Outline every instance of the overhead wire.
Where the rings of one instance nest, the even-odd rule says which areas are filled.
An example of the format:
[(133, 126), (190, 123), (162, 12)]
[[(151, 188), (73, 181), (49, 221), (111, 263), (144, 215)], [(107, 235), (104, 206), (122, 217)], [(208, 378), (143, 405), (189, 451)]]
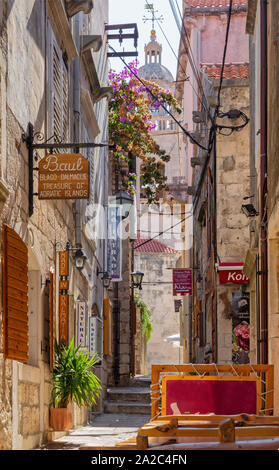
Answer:
[(228, 41), (230, 26), (232, 11), (232, 0), (230, 0), (227, 23), (225, 40), (225, 44), (223, 54), (222, 65), (221, 70), (220, 79), (217, 96), (217, 106), (215, 112), (215, 118), (217, 118), (219, 111), (220, 106), (221, 94), (223, 79), (224, 73), (225, 61), (228, 43)]
[[(160, 29), (166, 41), (174, 55), (177, 60), (178, 63), (181, 68), (183, 73), (184, 73), (186, 78), (185, 81), (187, 81), (189, 83), (197, 97), (199, 100), (199, 96), (198, 93), (195, 89), (193, 84), (191, 81), (189, 76), (187, 76), (187, 73), (185, 69), (182, 65), (179, 59), (179, 58), (175, 52), (160, 23), (159, 19), (155, 18), (156, 23), (157, 22)], [(203, 106), (205, 111), (208, 112), (208, 110), (206, 107), (204, 102), (202, 100), (201, 102), (202, 106)], [(181, 80), (177, 81), (180, 82)]]
[(173, 228), (182, 223), (191, 217), (193, 217), (193, 214), (189, 215), (189, 216), (182, 219), (177, 223), (173, 225), (167, 229), (163, 230), (153, 237), (143, 242), (138, 245), (135, 245), (135, 249), (137, 249), (142, 246), (148, 243), (158, 237), (162, 235)]
[[(183, 29), (185, 36), (181, 34), (182, 40), (184, 44), (185, 50), (187, 53), (190, 65), (195, 76), (197, 83), (199, 89), (203, 98), (201, 101), (206, 108), (206, 109), (209, 114), (209, 109), (206, 105), (207, 101), (202, 83), (200, 76), (200, 73), (197, 66), (195, 62), (194, 55), (192, 49), (190, 40), (189, 35), (185, 26), (182, 13), (181, 13), (177, 0), (175, 0), (177, 8), (181, 21), (181, 28), (180, 32), (182, 33), (182, 29)], [(172, 7), (171, 2), (172, 4), (173, 0), (169, 0), (170, 2), (171, 7)], [(187, 40), (187, 45), (185, 42), (184, 37)], [(174, 13), (173, 7), (172, 9), (173, 13)]]

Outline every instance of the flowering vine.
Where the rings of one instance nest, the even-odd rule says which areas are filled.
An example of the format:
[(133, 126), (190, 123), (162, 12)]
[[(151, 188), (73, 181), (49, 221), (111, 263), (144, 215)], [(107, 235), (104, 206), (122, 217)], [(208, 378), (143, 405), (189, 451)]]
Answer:
[[(109, 75), (110, 85), (115, 93), (109, 104), (109, 130), (110, 142), (114, 147), (113, 156), (116, 168), (121, 176), (123, 189), (132, 195), (136, 192), (136, 184), (137, 176), (135, 172), (131, 170), (133, 157), (142, 159), (141, 172), (142, 183), (149, 204), (158, 201), (160, 191), (167, 189), (166, 178), (161, 172), (162, 162), (170, 161), (170, 156), (159, 146), (152, 136), (151, 131), (157, 126), (152, 121), (152, 116), (150, 112), (150, 107), (157, 109), (162, 105), (169, 106), (178, 113), (182, 112), (170, 90), (165, 90), (153, 82), (142, 80), (143, 84), (136, 78), (138, 74), (137, 63), (132, 62), (119, 73), (114, 70), (110, 70)], [(148, 88), (153, 94), (148, 93)]]

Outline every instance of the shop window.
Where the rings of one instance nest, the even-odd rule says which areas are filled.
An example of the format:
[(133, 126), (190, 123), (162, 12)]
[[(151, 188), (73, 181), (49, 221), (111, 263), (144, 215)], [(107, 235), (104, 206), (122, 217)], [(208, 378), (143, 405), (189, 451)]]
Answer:
[(29, 349), (28, 345), (29, 335), (28, 308), (28, 251), (27, 247), (16, 232), (5, 224), (2, 228), (2, 283), (3, 305), (3, 342), (4, 358), (16, 360), (20, 362), (27, 363), (29, 356)]

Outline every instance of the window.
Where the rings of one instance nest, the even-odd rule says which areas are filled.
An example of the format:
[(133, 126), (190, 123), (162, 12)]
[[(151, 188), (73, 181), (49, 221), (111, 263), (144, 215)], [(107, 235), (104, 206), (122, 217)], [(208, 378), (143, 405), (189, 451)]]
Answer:
[(50, 41), (50, 53), (49, 70), (50, 104), (49, 102), (50, 109), (49, 118), (50, 116), (49, 127), (49, 137), (54, 136), (66, 143), (69, 137), (69, 81), (67, 65), (67, 57), (62, 52), (56, 40), (54, 33), (51, 28)]

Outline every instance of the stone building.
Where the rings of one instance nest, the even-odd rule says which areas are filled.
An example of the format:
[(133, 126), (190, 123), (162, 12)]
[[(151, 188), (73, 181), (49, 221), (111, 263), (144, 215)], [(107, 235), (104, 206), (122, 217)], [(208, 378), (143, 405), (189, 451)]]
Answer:
[[(249, 91), (249, 46), (245, 31), (247, 8), (247, 0), (233, 2), (228, 42), (219, 104), (218, 97), (228, 15), (229, 0), (218, 4), (211, 0), (206, 0), (202, 3), (195, 0), (185, 0), (183, 11), (183, 24), (180, 43), (176, 93), (181, 103), (184, 99), (184, 126), (191, 134), (194, 140), (185, 136), (182, 152), (187, 166), (187, 175), (188, 191), (193, 207), (193, 246), (187, 257), (193, 268), (194, 288), (192, 302), (185, 298), (184, 311), (191, 321), (184, 321), (184, 339), (187, 361), (200, 363), (207, 362), (229, 363), (253, 360), (252, 348), (249, 355), (245, 344), (245, 351), (240, 347), (236, 336), (250, 328), (248, 282), (242, 271), (245, 259), (246, 250), (249, 245), (249, 223), (241, 208), (244, 203), (244, 198), (250, 196), (249, 145), (249, 125), (245, 125), (239, 132), (232, 132), (230, 127), (239, 124), (239, 120), (230, 119), (226, 113), (232, 109), (237, 109), (249, 117), (250, 96)], [(217, 105), (220, 104), (217, 125), (229, 127), (218, 128), (215, 138), (212, 138), (212, 121)]]
[(274, 407), (273, 414), (277, 415), (279, 411), (279, 370), (278, 297), (278, 176), (279, 172), (278, 161), (278, 134), (277, 130), (278, 118), (278, 57), (277, 44), (278, 2), (274, 1), (269, 2), (254, 0), (248, 0), (248, 9), (246, 27), (247, 36), (250, 40), (251, 70), (250, 84), (251, 90), (251, 109), (254, 117), (251, 121), (251, 148), (250, 169), (251, 183), (250, 187), (252, 215), (250, 219), (250, 246), (247, 250), (244, 271), (251, 279), (252, 311), (255, 318), (256, 341), (255, 346), (255, 355), (259, 363), (274, 365)]
[[(69, 287), (68, 291), (69, 317), (65, 324), (69, 341), (74, 336), (76, 341), (81, 330), (77, 322), (79, 306), (83, 303), (89, 317), (94, 316), (99, 320), (99, 342), (94, 347), (102, 357), (102, 332), (104, 291), (101, 279), (96, 276), (97, 265), (104, 272), (104, 240), (95, 239), (88, 226), (87, 208), (94, 202), (105, 204), (108, 193), (108, 152), (106, 148), (79, 148), (90, 164), (90, 196), (89, 200), (57, 199), (37, 199), (38, 172), (32, 170), (48, 152), (53, 154), (57, 143), (107, 142), (107, 100), (110, 90), (102, 85), (107, 83), (107, 64), (105, 26), (108, 14), (108, 2), (99, 0), (93, 1), (47, 0), (3, 1), (1, 5), (0, 71), (1, 93), (0, 219), (2, 230), (1, 252), (2, 256), (0, 334), (0, 371), (2, 387), (0, 393), (0, 449), (32, 449), (55, 436), (49, 425), (49, 413), (51, 384), (50, 379), (54, 339), (60, 340), (62, 328), (59, 304), (59, 253), (69, 247)], [(27, 146), (31, 128), (34, 133), (34, 143), (52, 142), (54, 147), (47, 150), (36, 149), (33, 154)], [(87, 423), (88, 409), (73, 406), (74, 426)], [(84, 269), (76, 269), (75, 255), (79, 247), (87, 257)], [(104, 382), (100, 367), (97, 373)], [(89, 343), (88, 327), (85, 340)], [(69, 149), (59, 150), (65, 154)]]

